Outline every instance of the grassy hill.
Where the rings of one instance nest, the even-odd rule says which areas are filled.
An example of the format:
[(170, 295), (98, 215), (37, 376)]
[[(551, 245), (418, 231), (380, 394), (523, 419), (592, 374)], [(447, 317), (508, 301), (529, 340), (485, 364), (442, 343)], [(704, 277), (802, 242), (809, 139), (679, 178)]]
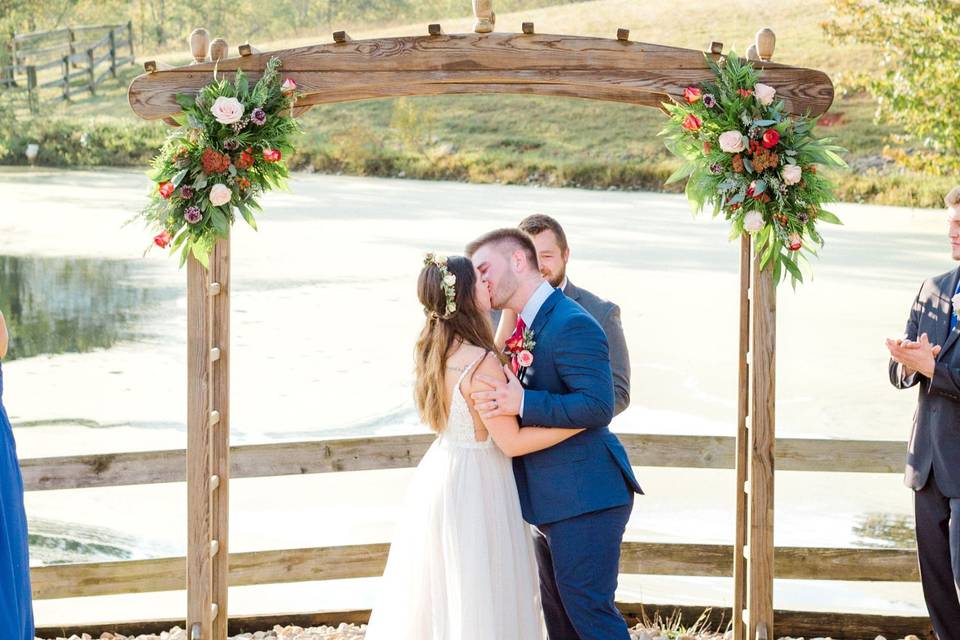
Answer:
[[(660, 189), (675, 164), (656, 135), (663, 121), (657, 111), (632, 106), (573, 99), (481, 95), (411, 98), (315, 107), (304, 116), (305, 134), (292, 164), (297, 169), (355, 174), (621, 189)], [(538, 32), (614, 37), (618, 27), (630, 28), (631, 39), (701, 49), (711, 40), (723, 41), (726, 50), (744, 51), (758, 28), (769, 25), (778, 34), (775, 61), (822, 69), (838, 81), (846, 71), (876, 67), (877, 53), (857, 46), (830, 44), (819, 25), (832, 17), (828, 0), (809, 0), (805, 2), (732, 0), (707, 15), (697, 0), (642, 2), (634, 0), (595, 0), (498, 15), (498, 31), (519, 31), (521, 21), (534, 20)], [(139, 69), (131, 69), (115, 85), (105, 84), (97, 97), (83, 96), (69, 105), (56, 106), (35, 117), (20, 115), (16, 124), (0, 134), (0, 162), (20, 163), (25, 142), (41, 141), (41, 162), (58, 165), (144, 165), (162, 140), (166, 127), (137, 120), (126, 103), (125, 86)], [(949, 181), (903, 172), (884, 159), (883, 149), (897, 129), (872, 124), (874, 106), (868, 96), (839, 96), (830, 113), (830, 126), (820, 126), (820, 135), (829, 136), (848, 149), (852, 169), (835, 174), (842, 200), (939, 207)], [(356, 38), (425, 33), (425, 24), (376, 28), (349, 22), (340, 26)], [(329, 33), (271, 42), (254, 42), (262, 51), (328, 41)], [(142, 56), (177, 64), (187, 62), (186, 45), (182, 50)], [(446, 33), (470, 32), (471, 17), (442, 21)]]

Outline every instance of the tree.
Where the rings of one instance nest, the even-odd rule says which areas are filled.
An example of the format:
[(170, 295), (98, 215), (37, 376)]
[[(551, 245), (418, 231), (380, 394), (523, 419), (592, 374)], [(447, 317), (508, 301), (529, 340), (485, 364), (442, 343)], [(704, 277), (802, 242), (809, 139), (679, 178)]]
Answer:
[(872, 46), (879, 52), (879, 69), (866, 69), (848, 79), (850, 88), (869, 91), (878, 101), (877, 119), (900, 124), (907, 134), (897, 141), (915, 145), (911, 153), (901, 151), (895, 155), (902, 164), (931, 174), (942, 175), (960, 169), (960, 101), (956, 98), (960, 90), (960, 3), (955, 0), (832, 0), (838, 17), (822, 26), (829, 35), (839, 40), (848, 40)]

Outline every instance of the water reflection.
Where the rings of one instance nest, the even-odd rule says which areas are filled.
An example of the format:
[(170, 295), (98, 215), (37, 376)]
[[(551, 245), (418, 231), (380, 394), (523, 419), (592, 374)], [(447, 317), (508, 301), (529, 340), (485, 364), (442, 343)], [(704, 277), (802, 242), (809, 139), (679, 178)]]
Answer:
[(44, 354), (79, 353), (110, 347), (118, 341), (139, 338), (138, 321), (150, 305), (180, 295), (177, 289), (157, 287), (155, 278), (144, 278), (147, 265), (135, 261), (79, 258), (44, 258), (0, 256), (0, 308), (4, 311), (11, 336), (10, 350), (7, 359), (12, 360)]
[(911, 516), (886, 513), (872, 512), (859, 515), (853, 531), (857, 538), (857, 542), (860, 546), (890, 548), (911, 549), (916, 547), (914, 520)]

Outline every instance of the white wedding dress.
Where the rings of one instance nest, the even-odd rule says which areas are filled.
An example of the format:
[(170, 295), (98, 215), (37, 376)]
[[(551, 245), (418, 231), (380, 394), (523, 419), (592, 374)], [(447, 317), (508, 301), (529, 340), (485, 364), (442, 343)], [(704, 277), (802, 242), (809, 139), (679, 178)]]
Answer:
[(485, 441), (476, 441), (473, 420), (459, 386), (478, 360), (465, 369), (454, 389), (447, 429), (437, 437), (417, 468), (391, 548), (378, 599), (366, 633), (366, 640), (541, 640), (545, 638), (536, 562), (530, 529), (523, 520), (510, 460), (496, 447), (489, 435)]

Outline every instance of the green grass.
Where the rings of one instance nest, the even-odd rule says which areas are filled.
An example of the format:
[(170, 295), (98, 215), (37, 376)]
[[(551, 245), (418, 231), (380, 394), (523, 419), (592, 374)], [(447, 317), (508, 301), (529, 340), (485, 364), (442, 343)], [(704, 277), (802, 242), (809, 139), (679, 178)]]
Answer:
[[(660, 190), (676, 164), (656, 136), (664, 119), (658, 111), (626, 105), (573, 99), (487, 95), (382, 100), (315, 107), (302, 117), (305, 133), (290, 164), (295, 169), (365, 175), (596, 188)], [(700, 49), (710, 40), (721, 40), (743, 52), (758, 27), (770, 25), (779, 35), (775, 61), (823, 69), (833, 77), (872, 63), (876, 55), (854, 46), (829, 44), (819, 26), (829, 16), (827, 0), (800, 3), (772, 0), (757, 10), (755, 1), (735, 0), (708, 20), (697, 19), (699, 4), (692, 0), (640, 5), (629, 0), (598, 0), (498, 16), (498, 30), (517, 30), (522, 19), (533, 19), (539, 32), (613, 36), (618, 25), (631, 28), (631, 38)], [(125, 87), (139, 70), (128, 67), (120, 79), (102, 84), (95, 97), (84, 94), (68, 105), (57, 106), (33, 117), (20, 114), (16, 125), (0, 131), (0, 163), (23, 163), (22, 150), (29, 141), (41, 143), (40, 163), (58, 166), (145, 166), (164, 137), (166, 125), (138, 120), (126, 104)], [(874, 104), (865, 96), (839, 97), (830, 112), (840, 122), (818, 130), (850, 150), (851, 170), (834, 172), (839, 198), (846, 201), (941, 207), (943, 194), (951, 185), (947, 178), (934, 178), (902, 171), (882, 159), (895, 128), (873, 124)], [(372, 30), (352, 29), (355, 38), (422, 32), (422, 26)], [(295, 46), (319, 39), (301, 38), (262, 44), (264, 50)], [(469, 18), (443, 22), (447, 32), (470, 31)], [(159, 57), (173, 63), (185, 63), (185, 53), (169, 52)]]

